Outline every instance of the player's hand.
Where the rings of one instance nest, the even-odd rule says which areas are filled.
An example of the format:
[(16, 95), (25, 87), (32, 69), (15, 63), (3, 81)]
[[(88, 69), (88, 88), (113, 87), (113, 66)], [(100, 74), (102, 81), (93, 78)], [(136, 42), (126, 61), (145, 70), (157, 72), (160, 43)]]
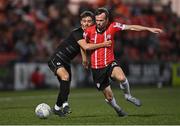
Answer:
[(162, 29), (154, 28), (150, 28), (149, 31), (153, 33), (163, 33), (163, 30)]
[(112, 41), (110, 40), (106, 41), (104, 43), (105, 48), (106, 47), (110, 47), (112, 43)]
[(82, 65), (83, 65), (85, 69), (88, 69), (89, 63), (88, 61), (82, 61)]

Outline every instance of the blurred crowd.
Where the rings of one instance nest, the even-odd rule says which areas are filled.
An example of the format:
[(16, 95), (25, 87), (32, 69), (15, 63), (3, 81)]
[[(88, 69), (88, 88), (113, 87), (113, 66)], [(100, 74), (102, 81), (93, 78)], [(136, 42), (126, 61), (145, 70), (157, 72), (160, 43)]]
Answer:
[[(171, 1), (166, 5), (158, 5), (151, 2), (147, 4), (137, 3), (124, 3), (119, 0), (97, 0), (91, 3), (89, 2), (79, 2), (77, 3), (70, 0), (0, 0), (0, 61), (2, 60), (6, 61), (14, 58), (19, 62), (43, 62), (47, 61), (49, 57), (60, 42), (68, 35), (71, 30), (79, 25), (79, 15), (82, 11), (87, 10), (94, 10), (95, 8), (105, 6), (110, 10), (113, 20), (123, 23), (130, 24), (137, 24), (146, 26), (162, 28), (164, 31), (164, 33), (158, 36), (154, 34), (144, 31), (145, 32), (131, 32), (127, 31), (119, 32), (116, 36), (116, 42), (115, 51), (116, 57), (123, 60), (134, 61), (146, 60), (153, 61), (151, 60), (172, 61), (180, 61), (180, 19), (176, 14), (172, 12), (171, 7)], [(75, 60), (80, 63), (80, 56)]]

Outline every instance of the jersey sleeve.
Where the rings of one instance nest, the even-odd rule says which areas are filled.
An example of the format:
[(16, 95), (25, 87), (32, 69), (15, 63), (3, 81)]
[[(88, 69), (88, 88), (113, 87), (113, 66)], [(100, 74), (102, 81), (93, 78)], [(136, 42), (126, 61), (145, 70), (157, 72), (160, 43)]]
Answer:
[(113, 22), (112, 25), (112, 27), (115, 32), (118, 31), (124, 30), (126, 26), (124, 25), (126, 24), (122, 24), (118, 22)]
[(83, 32), (77, 31), (75, 32), (74, 33), (74, 37), (76, 41), (78, 41), (82, 39), (84, 39), (83, 36)]

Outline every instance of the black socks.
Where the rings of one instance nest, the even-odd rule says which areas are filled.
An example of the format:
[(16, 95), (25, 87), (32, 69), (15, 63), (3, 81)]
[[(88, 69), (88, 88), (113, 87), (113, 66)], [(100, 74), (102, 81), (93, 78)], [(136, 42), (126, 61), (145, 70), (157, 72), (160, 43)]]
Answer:
[(70, 81), (66, 81), (62, 80), (60, 82), (60, 90), (58, 96), (58, 98), (56, 103), (60, 108), (64, 102), (68, 101), (68, 97), (70, 90)]

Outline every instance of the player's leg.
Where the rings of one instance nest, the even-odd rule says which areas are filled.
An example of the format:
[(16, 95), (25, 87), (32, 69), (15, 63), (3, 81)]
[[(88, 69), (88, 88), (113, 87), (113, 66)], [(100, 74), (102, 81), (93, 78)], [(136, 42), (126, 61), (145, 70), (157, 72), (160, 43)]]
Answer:
[(58, 96), (58, 98), (56, 104), (57, 106), (61, 106), (63, 110), (64, 114), (68, 114), (72, 112), (71, 111), (68, 103), (68, 98), (70, 91), (70, 87), (71, 73), (70, 68), (65, 69), (64, 67), (61, 67), (57, 69), (57, 74), (56, 74), (60, 83), (60, 90)]
[(96, 84), (96, 88), (103, 93), (106, 99), (104, 100), (112, 107), (113, 107), (118, 114), (119, 116), (123, 116), (125, 115), (122, 110), (116, 102), (115, 97), (114, 99), (113, 94), (109, 84), (109, 75), (108, 73), (110, 66), (107, 67), (102, 69), (92, 69), (92, 73), (94, 82)]
[(114, 96), (113, 97), (113, 93), (111, 89), (110, 85), (106, 87), (103, 91), (103, 93), (106, 99), (105, 100), (110, 106), (114, 108), (114, 109), (118, 115), (119, 116), (126, 116), (127, 114), (127, 113), (123, 111), (121, 107), (116, 103), (116, 100)]
[(126, 78), (124, 73), (120, 67), (119, 66), (115, 66), (112, 71), (111, 76), (113, 79), (117, 80), (120, 84), (121, 89), (123, 89), (124, 94), (127, 95), (131, 95), (130, 90), (129, 84), (127, 79)]
[[(70, 87), (70, 81), (71, 77), (70, 79), (71, 74), (69, 70), (71, 68), (67, 69), (70, 66), (63, 65), (61, 60), (55, 55), (53, 56), (52, 56), (48, 62), (48, 65), (52, 72), (54, 72), (54, 73), (57, 77), (59, 81), (60, 87), (59, 92), (56, 103), (53, 109), (55, 114), (59, 115), (60, 116), (64, 116), (63, 110), (62, 106), (63, 108), (63, 103), (66, 103), (68, 98)], [(66, 66), (67, 68), (64, 67)]]
[(115, 66), (115, 68), (114, 66), (111, 74), (111, 77), (116, 80), (120, 83), (120, 88), (123, 90), (125, 99), (130, 102), (136, 105), (137, 106), (141, 106), (141, 102), (140, 100), (136, 98), (131, 95), (129, 83), (123, 71), (119, 66)]

